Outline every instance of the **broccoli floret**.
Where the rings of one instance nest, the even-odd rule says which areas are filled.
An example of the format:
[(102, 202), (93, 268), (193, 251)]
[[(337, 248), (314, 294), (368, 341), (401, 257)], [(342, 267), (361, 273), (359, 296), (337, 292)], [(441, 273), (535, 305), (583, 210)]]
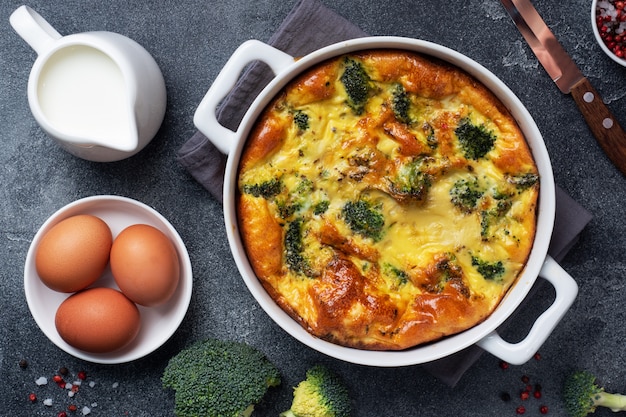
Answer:
[(400, 201), (424, 201), (429, 190), (432, 184), (432, 176), (421, 170), (422, 160), (417, 160), (403, 166), (399, 171), (394, 181), (390, 181), (390, 192)]
[(384, 217), (370, 202), (362, 200), (347, 202), (342, 209), (342, 214), (345, 221), (353, 232), (365, 237), (377, 241), (381, 239), (384, 225)]
[(456, 288), (465, 296), (469, 297), (469, 291), (463, 282), (463, 270), (457, 262), (457, 258), (454, 254), (450, 253), (439, 259), (436, 264), (436, 268), (433, 272), (436, 279), (433, 279), (432, 284), (425, 286), (430, 292), (439, 293), (445, 289), (446, 284), (450, 282), (455, 283)]
[(495, 280), (504, 274), (505, 270), (503, 263), (499, 261), (491, 263), (483, 260), (475, 256), (472, 256), (472, 266), (476, 267), (476, 269), (485, 279), (490, 280)]
[(424, 124), (424, 129), (427, 133), (426, 141), (428, 145), (431, 149), (436, 149), (438, 146), (438, 141), (433, 127), (428, 124)]
[(313, 213), (316, 215), (319, 215), (324, 213), (328, 210), (330, 203), (328, 200), (323, 200), (316, 204), (313, 209)]
[(276, 199), (276, 207), (281, 218), (286, 220), (307, 205), (307, 201), (314, 189), (314, 185), (312, 181), (302, 175), (299, 183), (292, 189), (288, 191), (288, 195), (283, 198)]
[(402, 84), (396, 84), (392, 91), (392, 109), (396, 119), (403, 123), (410, 124), (411, 122), (411, 118), (409, 114), (409, 111), (411, 103), (408, 95)]
[(314, 186), (313, 182), (309, 179), (303, 176), (302, 175), (301, 180), (295, 189), (295, 191), (298, 195), (302, 195), (304, 196), (308, 195), (314, 190)]
[(174, 414), (178, 417), (249, 417), (255, 406), (262, 400), (269, 388), (280, 384), (281, 378), (279, 371), (260, 351), (244, 343), (214, 339), (206, 339), (189, 346), (171, 358), (162, 375), (163, 387), (175, 390), (175, 403)]
[(490, 237), (493, 226), (497, 224), (502, 217), (510, 210), (512, 203), (508, 196), (503, 194), (494, 194), (495, 205), (490, 209), (481, 211), (480, 215), (481, 217), (481, 237), (486, 240)]
[(289, 200), (280, 200), (276, 201), (276, 205), (280, 218), (284, 219), (288, 219), (290, 217), (295, 213), (301, 209), (301, 203), (293, 202)]
[(351, 414), (351, 408), (349, 392), (342, 379), (336, 374), (325, 367), (318, 365), (307, 371), (305, 380), (301, 381), (294, 389), (293, 401), (290, 409), (280, 414), (280, 417), (349, 417)]
[(464, 213), (470, 213), (476, 208), (478, 200), (480, 200), (484, 194), (484, 192), (479, 185), (477, 180), (475, 178), (471, 181), (466, 179), (462, 179), (455, 182), (449, 192), (452, 204)]
[(403, 270), (389, 263), (383, 264), (384, 270), (387, 274), (392, 276), (400, 286), (406, 284), (409, 280), (409, 275)]
[(243, 193), (250, 194), (256, 197), (262, 197), (266, 199), (270, 199), (280, 193), (282, 189), (282, 182), (278, 179), (276, 178), (256, 184), (247, 184), (243, 185)]
[(534, 173), (526, 173), (522, 174), (513, 176), (507, 176), (507, 181), (518, 188), (523, 190), (531, 187), (536, 184), (539, 180), (539, 176)]
[(481, 236), (483, 240), (487, 240), (491, 237), (494, 230), (494, 226), (500, 224), (501, 219), (505, 216), (512, 206), (511, 194), (504, 193), (494, 189), (486, 189), (484, 185), (480, 183), (476, 177), (471, 178), (464, 178), (456, 181), (451, 188), (449, 192), (451, 202), (457, 209), (466, 214), (472, 213), (479, 209), (481, 232)]
[(566, 411), (572, 417), (584, 417), (595, 411), (597, 406), (609, 408), (614, 412), (622, 411), (626, 411), (626, 396), (621, 394), (614, 394), (605, 392), (604, 388), (597, 384), (595, 376), (587, 371), (575, 371), (566, 378), (563, 391), (563, 395)]
[(301, 218), (296, 218), (293, 222), (288, 223), (284, 238), (285, 250), (285, 260), (289, 268), (293, 271), (310, 277), (314, 275), (308, 260), (304, 255), (303, 234), (303, 226), (304, 220)]
[(493, 148), (496, 138), (494, 134), (483, 125), (475, 125), (467, 118), (463, 118), (455, 130), (455, 132), (465, 157), (469, 159), (477, 160), (485, 156)]
[(301, 110), (295, 110), (293, 113), (293, 119), (299, 130), (303, 131), (308, 129), (309, 127), (309, 117), (306, 113)]
[(344, 61), (344, 71), (341, 76), (340, 79), (348, 96), (347, 105), (358, 115), (362, 114), (369, 96), (370, 91), (372, 87), (370, 77), (366, 72), (362, 64), (354, 59), (346, 57)]

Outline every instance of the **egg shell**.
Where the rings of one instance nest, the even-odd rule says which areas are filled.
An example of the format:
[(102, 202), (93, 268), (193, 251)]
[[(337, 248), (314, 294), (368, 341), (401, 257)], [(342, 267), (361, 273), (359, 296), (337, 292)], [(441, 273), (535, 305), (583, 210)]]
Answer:
[(55, 225), (43, 235), (37, 247), (35, 258), (35, 264), (37, 273), (44, 284), (53, 290), (66, 293), (76, 292), (88, 287), (98, 280), (108, 264), (110, 251), (112, 244), (112, 233), (107, 224), (101, 219), (92, 215), (82, 214), (66, 218)]
[(136, 303), (144, 306), (153, 307), (166, 303), (174, 293), (178, 285), (180, 277), (180, 265), (176, 249), (171, 240), (161, 230), (146, 224), (134, 224), (124, 229), (115, 239), (111, 248), (110, 263), (111, 269), (115, 282), (123, 293), (130, 299)]
[(124, 347), (134, 340), (139, 332), (141, 323), (139, 310), (136, 305), (120, 292), (112, 288), (102, 287), (95, 287), (78, 292), (70, 296), (58, 307), (55, 318), (55, 326), (62, 339), (70, 345), (78, 349), (93, 353), (106, 353), (115, 351)]

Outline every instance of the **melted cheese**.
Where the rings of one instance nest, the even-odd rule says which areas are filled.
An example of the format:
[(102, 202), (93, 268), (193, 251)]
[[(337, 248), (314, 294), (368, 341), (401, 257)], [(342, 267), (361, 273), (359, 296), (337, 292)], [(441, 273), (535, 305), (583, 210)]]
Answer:
[[(433, 62), (421, 56), (390, 51), (374, 51), (353, 56), (369, 73), (371, 87), (365, 110), (358, 114), (346, 104), (348, 99), (340, 78), (343, 58), (320, 65), (293, 82), (266, 109), (250, 137), (241, 160), (239, 176), (239, 209), (242, 237), (256, 274), (277, 302), (313, 334), (341, 344), (368, 349), (402, 349), (466, 329), (485, 319), (493, 310), (524, 267), (534, 236), (538, 182), (520, 184), (518, 178), (536, 178), (537, 171), (521, 132), (503, 106), (482, 86), (458, 69)], [(465, 157), (456, 130), (461, 123), (468, 122), (492, 134), (496, 141), (486, 154), (476, 158)], [(343, 210), (351, 202), (363, 201), (381, 215), (384, 222), (376, 237), (367, 236), (350, 224)], [(453, 200), (453, 189), (462, 181), (475, 183), (482, 193), (474, 208), (463, 210)], [(392, 110), (394, 90), (400, 82), (408, 93), (410, 122), (398, 121)], [(407, 194), (403, 187), (415, 185), (425, 178), (423, 193)], [(280, 189), (265, 195), (258, 190), (273, 180), (280, 183)], [(293, 122), (297, 113), (308, 118), (305, 130)], [(394, 73), (390, 68), (399, 62), (409, 76)], [(282, 248), (281, 260), (276, 260), (276, 248)]]

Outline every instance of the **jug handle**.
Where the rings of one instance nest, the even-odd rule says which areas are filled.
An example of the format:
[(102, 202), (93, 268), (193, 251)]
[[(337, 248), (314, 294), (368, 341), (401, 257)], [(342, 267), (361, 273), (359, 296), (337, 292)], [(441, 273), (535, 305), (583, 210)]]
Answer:
[(218, 123), (216, 112), (217, 107), (234, 86), (245, 66), (257, 60), (266, 63), (276, 76), (295, 62), (293, 57), (269, 45), (257, 40), (248, 40), (240, 45), (232, 55), (214, 81), (199, 105), (194, 115), (194, 124), (217, 148), (222, 153), (228, 155), (236, 143), (236, 133)]
[(46, 51), (51, 43), (61, 38), (61, 34), (54, 29), (40, 14), (28, 6), (24, 5), (14, 11), (10, 17), (10, 24), (14, 29), (35, 51), (39, 55)]

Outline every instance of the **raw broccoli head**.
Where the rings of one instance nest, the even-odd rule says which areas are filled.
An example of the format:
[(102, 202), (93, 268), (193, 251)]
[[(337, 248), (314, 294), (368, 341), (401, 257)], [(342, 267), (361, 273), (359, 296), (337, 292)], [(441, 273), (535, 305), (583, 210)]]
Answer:
[(164, 388), (171, 388), (175, 390), (175, 403), (174, 414), (178, 417), (247, 417), (252, 413), (255, 404), (259, 403), (270, 387), (279, 385), (281, 380), (279, 371), (261, 352), (246, 344), (238, 342), (208, 339), (196, 343), (184, 349), (175, 356), (171, 358), (163, 373), (162, 382)]
[(294, 398), (290, 409), (280, 414), (280, 417), (349, 417), (351, 413), (350, 399), (348, 390), (341, 378), (327, 368), (320, 365), (317, 365), (307, 371), (306, 379), (300, 382), (294, 390)]
[(563, 397), (567, 413), (572, 417), (584, 417), (595, 411), (598, 406), (610, 408), (613, 412), (622, 411), (626, 411), (626, 396), (619, 394), (614, 394), (608, 393), (596, 383), (596, 379), (594, 375), (587, 371), (578, 371), (571, 374), (566, 378), (563, 390)]

